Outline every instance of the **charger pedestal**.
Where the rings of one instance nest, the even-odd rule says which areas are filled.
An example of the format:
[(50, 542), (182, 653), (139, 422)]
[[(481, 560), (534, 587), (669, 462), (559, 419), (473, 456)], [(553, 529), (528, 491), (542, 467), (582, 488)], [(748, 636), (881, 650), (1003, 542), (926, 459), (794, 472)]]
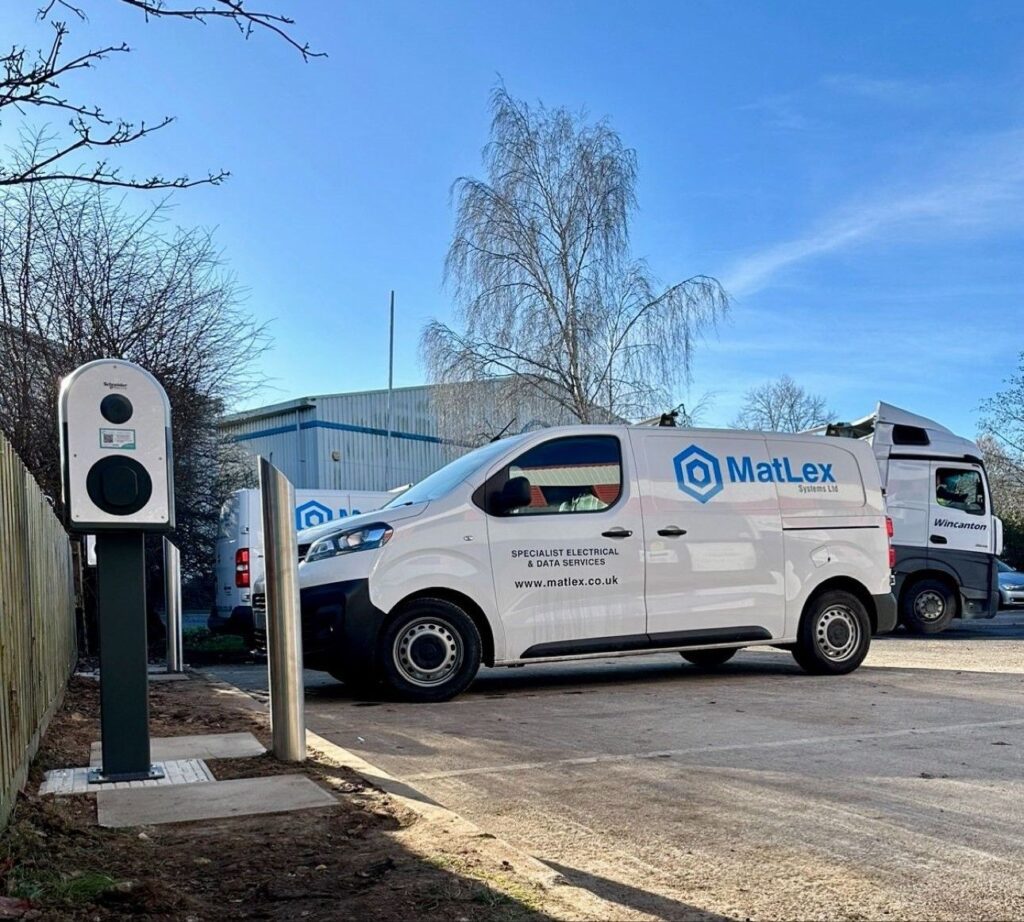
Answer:
[(100, 649), (101, 736), (102, 766), (89, 772), (89, 783), (118, 782), (162, 778), (163, 770), (152, 765), (148, 719), (148, 650), (147, 646), (144, 533), (124, 531), (100, 533), (97, 537), (98, 593)]

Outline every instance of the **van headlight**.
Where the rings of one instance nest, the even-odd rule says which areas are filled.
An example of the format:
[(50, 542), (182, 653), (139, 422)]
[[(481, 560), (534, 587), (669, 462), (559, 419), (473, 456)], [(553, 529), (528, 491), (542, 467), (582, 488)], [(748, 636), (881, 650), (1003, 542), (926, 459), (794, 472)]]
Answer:
[(392, 538), (393, 529), (385, 523), (375, 523), (367, 526), (342, 530), (325, 536), (312, 543), (304, 559), (308, 562), (327, 558), (356, 551), (380, 548)]

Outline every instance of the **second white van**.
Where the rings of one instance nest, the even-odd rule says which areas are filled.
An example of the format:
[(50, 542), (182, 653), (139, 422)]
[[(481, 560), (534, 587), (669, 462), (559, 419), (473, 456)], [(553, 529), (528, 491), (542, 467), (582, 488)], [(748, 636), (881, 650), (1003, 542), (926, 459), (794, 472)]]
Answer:
[(501, 666), (672, 650), (700, 668), (721, 665), (743, 646), (762, 644), (788, 648), (804, 670), (819, 674), (846, 674), (863, 662), (873, 633), (891, 632), (897, 620), (892, 592), (890, 529), (871, 446), (851, 440), (728, 431), (618, 426), (576, 426), (537, 431), (488, 444), (442, 468), (378, 511), (300, 533), (300, 582), (305, 665), (359, 686), (384, 681), (404, 699), (426, 701), (446, 700), (469, 686), (481, 665)]

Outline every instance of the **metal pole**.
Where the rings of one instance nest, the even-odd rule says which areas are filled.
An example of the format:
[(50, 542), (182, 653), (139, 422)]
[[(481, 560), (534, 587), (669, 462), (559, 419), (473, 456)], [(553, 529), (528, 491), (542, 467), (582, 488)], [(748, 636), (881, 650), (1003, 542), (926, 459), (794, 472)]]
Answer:
[(148, 719), (148, 665), (146, 629), (144, 536), (141, 532), (117, 531), (97, 534), (97, 546), (100, 653), (101, 734), (102, 766), (90, 772), (89, 782), (123, 781), (162, 777), (163, 772), (151, 765)]
[(261, 456), (258, 461), (262, 505), (271, 725), (274, 756), (283, 761), (302, 762), (306, 755), (298, 561), (296, 533), (293, 519), (295, 506), (294, 487), (282, 473)]
[(392, 437), (393, 366), (394, 356), (394, 312), (395, 294), (393, 289), (390, 295), (389, 347), (388, 387), (386, 412), (387, 418), (387, 439), (385, 450), (384, 483), (383, 487), (384, 491), (390, 489), (390, 460)]
[(183, 671), (182, 602), (181, 587), (180, 552), (174, 543), (164, 536), (163, 540), (165, 604), (166, 610), (166, 672), (171, 673), (179, 673)]

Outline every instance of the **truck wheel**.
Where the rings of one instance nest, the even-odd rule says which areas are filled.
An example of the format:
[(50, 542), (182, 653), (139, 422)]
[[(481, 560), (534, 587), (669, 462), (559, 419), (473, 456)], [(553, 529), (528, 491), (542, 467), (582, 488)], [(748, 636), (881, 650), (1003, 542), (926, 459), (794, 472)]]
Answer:
[(870, 620), (863, 604), (855, 595), (842, 590), (832, 590), (814, 598), (807, 606), (801, 619), (797, 642), (792, 651), (795, 660), (807, 673), (819, 675), (839, 675), (851, 672), (859, 666), (867, 654), (871, 638)]
[(385, 680), (402, 700), (421, 702), (438, 702), (448, 700), (467, 688), (477, 674), (481, 660), (482, 643), (478, 629), (470, 617), (458, 606), (448, 600), (426, 598), (417, 600), (409, 606), (388, 626), (383, 635), (380, 660)]
[(730, 649), (720, 649), (698, 650), (681, 653), (682, 658), (696, 666), (705, 669), (714, 668), (722, 665), (731, 659), (737, 651), (734, 647)]
[(902, 594), (900, 601), (900, 620), (911, 634), (921, 635), (937, 634), (945, 630), (957, 613), (957, 601), (954, 594), (944, 581), (937, 579), (923, 579), (909, 586)]

